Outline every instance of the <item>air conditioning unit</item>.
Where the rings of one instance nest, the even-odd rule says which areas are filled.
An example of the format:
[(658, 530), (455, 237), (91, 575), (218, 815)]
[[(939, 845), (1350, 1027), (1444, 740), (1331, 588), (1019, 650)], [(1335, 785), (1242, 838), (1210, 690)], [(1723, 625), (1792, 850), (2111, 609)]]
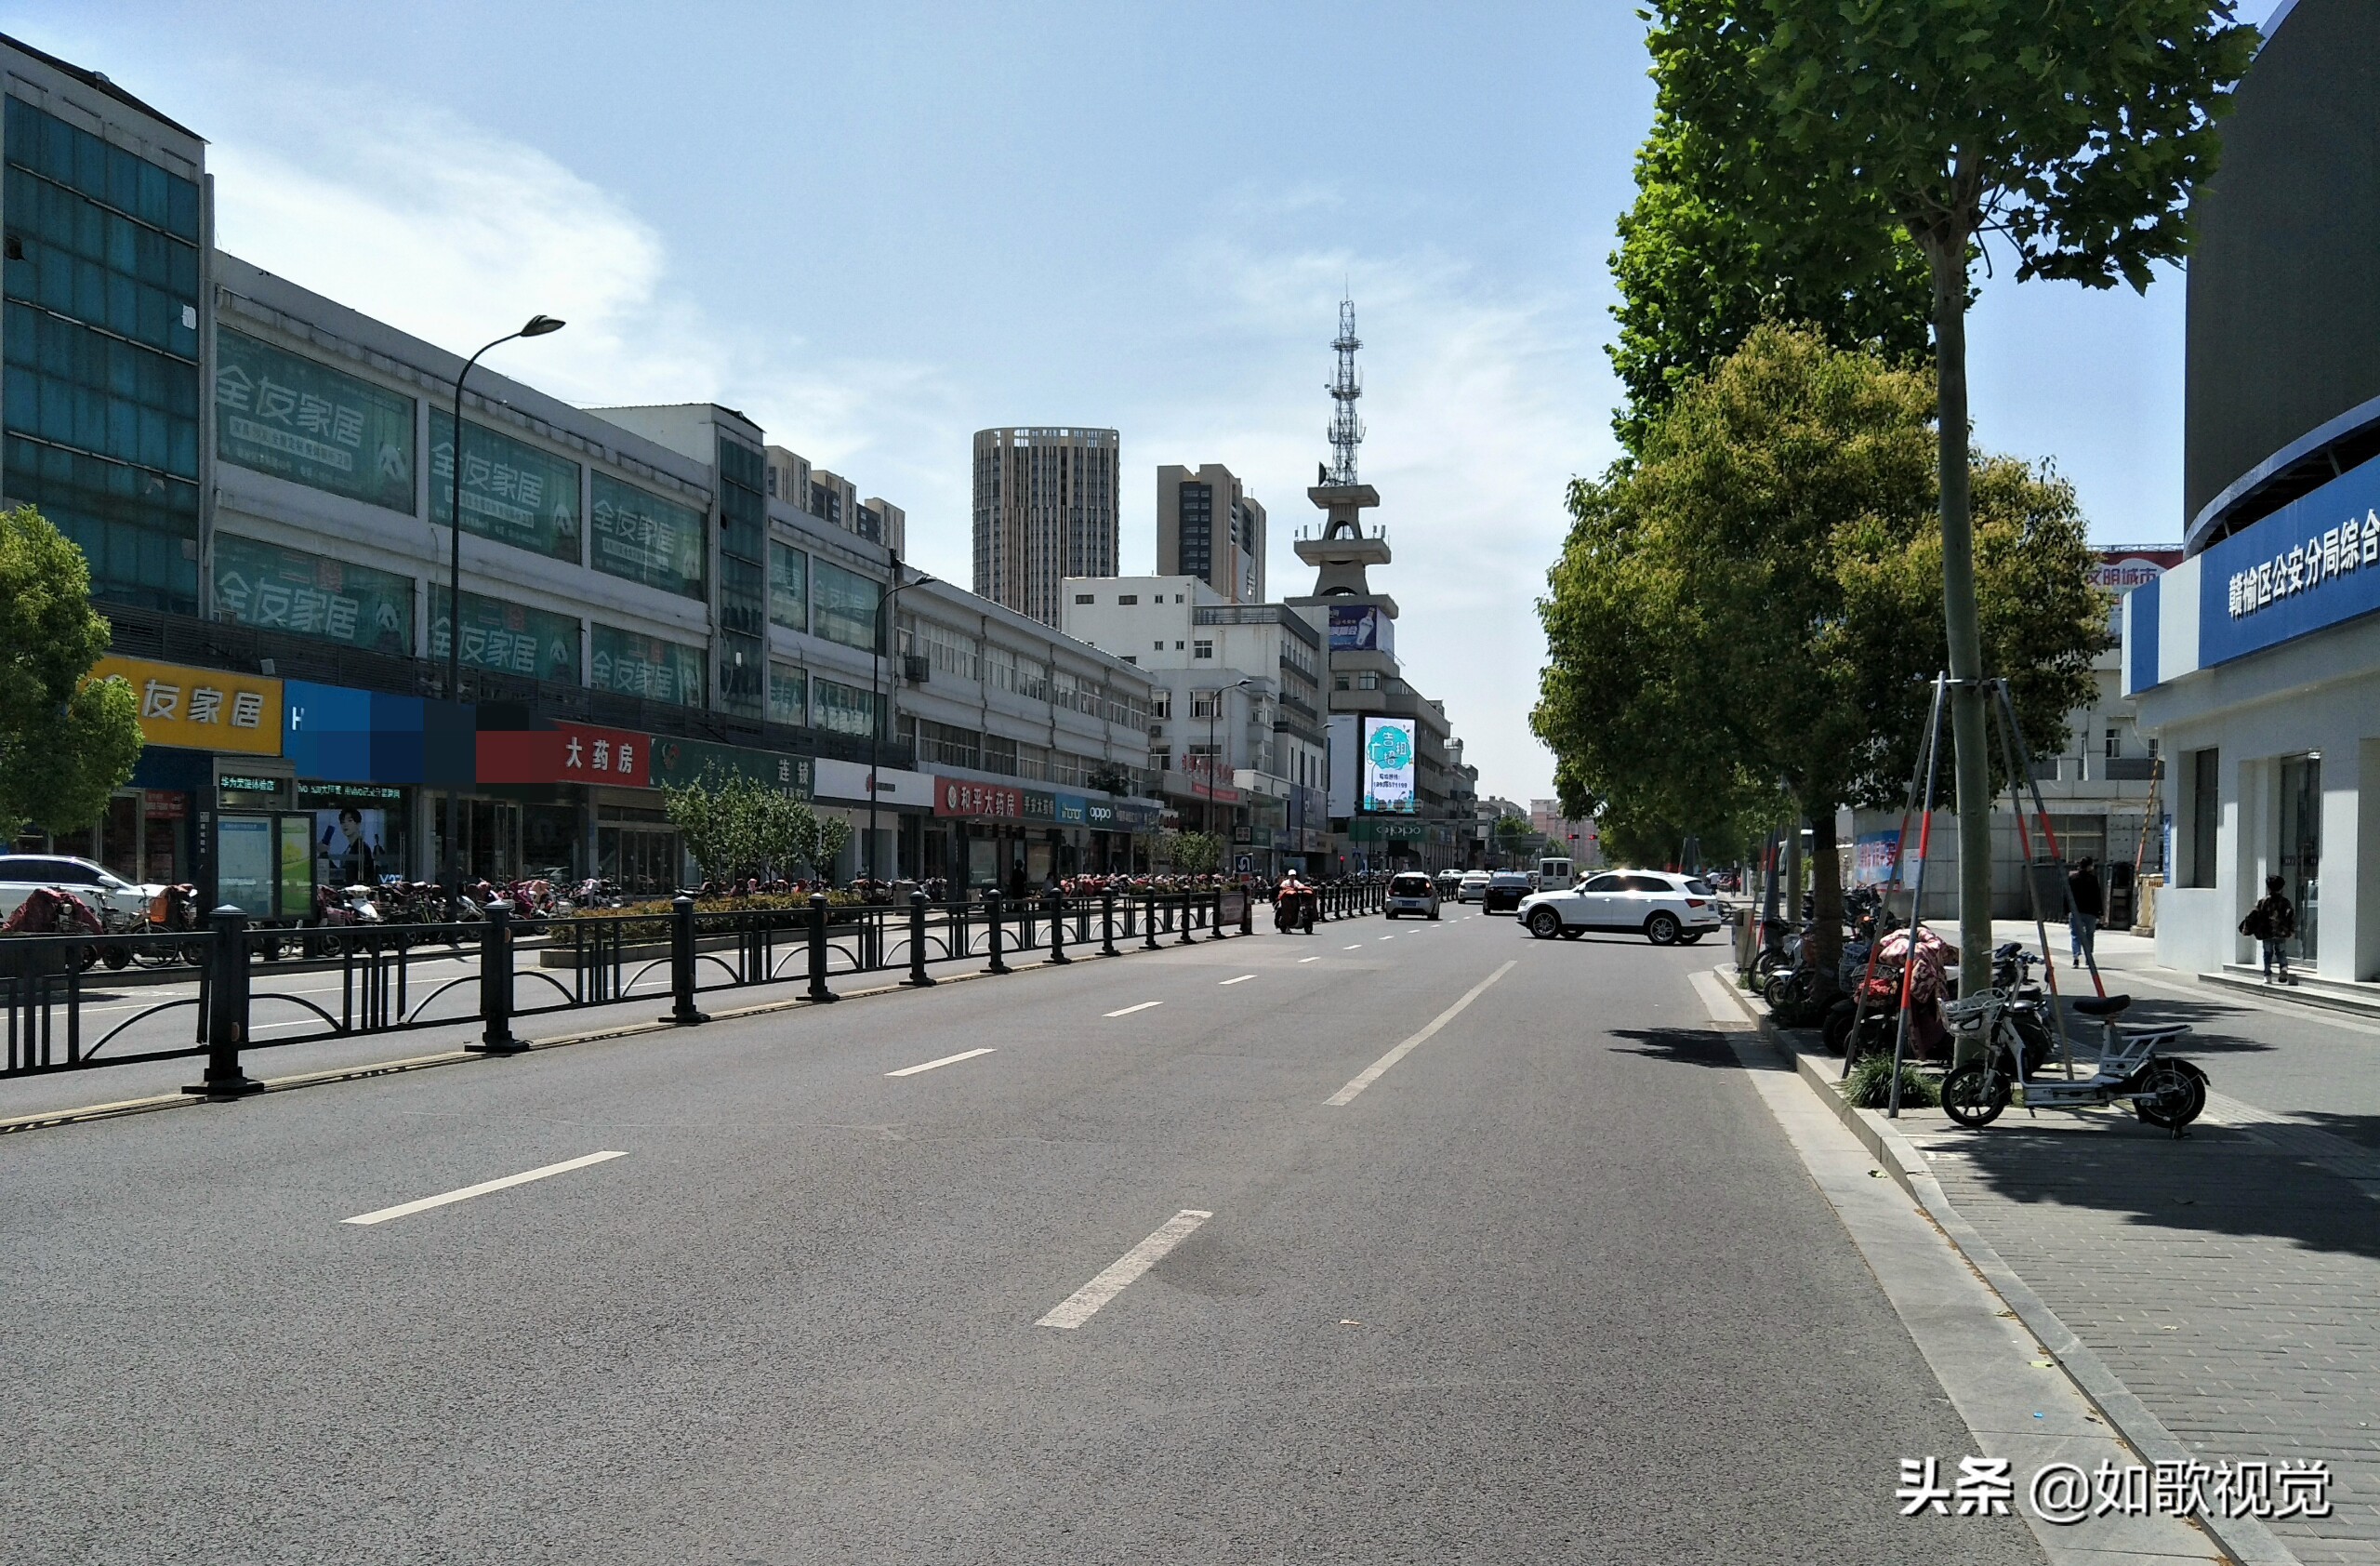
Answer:
[(922, 683), (928, 681), (930, 670), (930, 661), (928, 656), (917, 654), (903, 655), (903, 676), (908, 683)]

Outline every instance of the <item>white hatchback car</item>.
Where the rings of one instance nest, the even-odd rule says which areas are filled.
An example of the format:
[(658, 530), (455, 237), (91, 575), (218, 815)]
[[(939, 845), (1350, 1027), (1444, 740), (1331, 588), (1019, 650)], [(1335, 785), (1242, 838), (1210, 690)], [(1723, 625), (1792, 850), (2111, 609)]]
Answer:
[(1457, 888), (1456, 900), (1460, 903), (1483, 901), (1491, 878), (1490, 873), (1485, 870), (1473, 870), (1463, 874)]
[(1700, 879), (1666, 871), (1628, 870), (1601, 872), (1567, 890), (1534, 893), (1523, 900), (1516, 911), (1520, 924), (1538, 939), (1577, 938), (1591, 930), (1641, 934), (1655, 945), (1693, 944), (1726, 922), (1714, 890)]

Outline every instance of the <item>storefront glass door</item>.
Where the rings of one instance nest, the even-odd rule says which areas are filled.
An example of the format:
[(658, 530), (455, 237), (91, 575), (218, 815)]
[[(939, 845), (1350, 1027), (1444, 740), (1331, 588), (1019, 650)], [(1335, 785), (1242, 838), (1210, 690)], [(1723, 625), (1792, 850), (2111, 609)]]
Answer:
[(2285, 892), (2296, 908), (2297, 940), (2303, 960), (2310, 964), (2318, 955), (2321, 795), (2320, 754), (2284, 758), (2280, 764), (2279, 874), (2282, 875)]
[(678, 890), (681, 849), (680, 834), (673, 828), (604, 825), (599, 828), (599, 875), (628, 896), (666, 896)]

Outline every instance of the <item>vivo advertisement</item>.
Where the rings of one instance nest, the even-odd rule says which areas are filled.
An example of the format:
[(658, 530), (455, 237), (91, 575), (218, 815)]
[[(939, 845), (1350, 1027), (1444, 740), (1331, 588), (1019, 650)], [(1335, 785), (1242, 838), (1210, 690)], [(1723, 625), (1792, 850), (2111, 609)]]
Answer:
[(1361, 807), (1364, 812), (1409, 814), (1417, 811), (1416, 775), (1416, 726), (1414, 719), (1368, 716), (1364, 719), (1361, 748)]

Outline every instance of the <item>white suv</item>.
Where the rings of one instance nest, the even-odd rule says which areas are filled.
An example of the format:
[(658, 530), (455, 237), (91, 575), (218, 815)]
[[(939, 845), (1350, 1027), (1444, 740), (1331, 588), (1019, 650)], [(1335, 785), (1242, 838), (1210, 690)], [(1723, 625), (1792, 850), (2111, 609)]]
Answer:
[(110, 909), (130, 918), (146, 920), (152, 888), (144, 888), (124, 881), (90, 860), (64, 856), (19, 854), (0, 856), (0, 919), (11, 914), (37, 888), (60, 886), (75, 895), (105, 918)]
[(1693, 944), (1725, 922), (1715, 891), (1700, 879), (1665, 871), (1625, 870), (1598, 873), (1579, 885), (1564, 890), (1531, 894), (1515, 909), (1521, 925), (1539, 939), (1577, 938), (1590, 930), (1640, 933), (1655, 945)]

